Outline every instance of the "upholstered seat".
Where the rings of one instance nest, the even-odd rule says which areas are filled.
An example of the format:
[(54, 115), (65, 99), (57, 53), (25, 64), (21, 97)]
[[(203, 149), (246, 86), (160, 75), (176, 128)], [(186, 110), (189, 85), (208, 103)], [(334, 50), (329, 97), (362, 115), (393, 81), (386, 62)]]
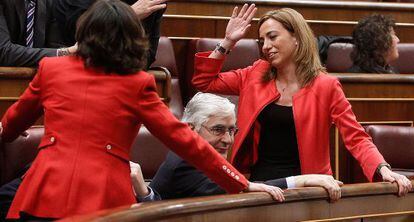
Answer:
[(374, 143), (378, 148), (381, 153), (384, 157), (387, 162), (391, 165), (394, 171), (414, 178), (414, 127), (398, 126), (376, 125), (370, 125), (366, 127), (366, 131), (372, 138)]
[[(33, 161), (38, 152), (37, 147), (44, 132), (43, 126), (35, 126), (28, 129), (25, 134), (20, 136), (14, 141), (10, 143), (0, 143), (0, 186), (8, 182), (17, 177), (22, 176), (25, 172), (25, 166)], [(161, 164), (163, 162), (168, 151), (167, 147), (161, 143), (158, 139), (151, 135), (149, 131), (144, 127), (142, 127), (135, 140), (132, 146), (130, 155), (131, 160), (140, 164), (144, 177), (149, 179), (153, 177)]]
[[(330, 45), (328, 52), (328, 57), (326, 63), (326, 67), (328, 72), (335, 73), (343, 73), (347, 71), (352, 65), (352, 61), (350, 55), (352, 51), (353, 45), (348, 43), (335, 43)], [(395, 61), (390, 64), (397, 69), (399, 73), (404, 74), (414, 74), (414, 64), (411, 59), (414, 58), (414, 43), (398, 43), (399, 58)]]
[(181, 118), (183, 111), (183, 105), (178, 76), (178, 72), (173, 46), (171, 40), (166, 37), (161, 37), (159, 41), (155, 62), (152, 65), (153, 68), (159, 66), (167, 68), (171, 74), (171, 100), (169, 101), (169, 105), (170, 109), (177, 118)]

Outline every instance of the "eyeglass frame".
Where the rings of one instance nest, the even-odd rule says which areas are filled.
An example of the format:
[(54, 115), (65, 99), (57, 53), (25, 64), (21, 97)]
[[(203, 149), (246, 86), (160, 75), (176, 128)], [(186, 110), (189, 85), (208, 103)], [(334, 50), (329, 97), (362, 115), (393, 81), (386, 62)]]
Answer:
[[(220, 125), (217, 126), (217, 125), (210, 127), (204, 126), (206, 125), (201, 124), (201, 126), (205, 128), (209, 133), (215, 136), (224, 136), (226, 132), (229, 133), (230, 136), (234, 136), (239, 130), (240, 129), (236, 126), (227, 127)], [(216, 128), (216, 129), (221, 128), (218, 126), (222, 126), (223, 130), (224, 129), (222, 132), (218, 132), (220, 131), (213, 129)]]

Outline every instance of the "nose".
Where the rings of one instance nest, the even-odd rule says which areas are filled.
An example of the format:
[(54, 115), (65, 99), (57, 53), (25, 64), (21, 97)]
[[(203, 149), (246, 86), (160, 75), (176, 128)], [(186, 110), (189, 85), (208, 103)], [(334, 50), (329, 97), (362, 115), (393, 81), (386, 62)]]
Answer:
[(223, 136), (222, 135), (221, 141), (224, 143), (228, 144), (232, 142), (234, 136), (230, 135), (230, 134), (227, 130)]
[(262, 51), (262, 52), (266, 52), (270, 49), (270, 45), (269, 41), (265, 39), (263, 42)]

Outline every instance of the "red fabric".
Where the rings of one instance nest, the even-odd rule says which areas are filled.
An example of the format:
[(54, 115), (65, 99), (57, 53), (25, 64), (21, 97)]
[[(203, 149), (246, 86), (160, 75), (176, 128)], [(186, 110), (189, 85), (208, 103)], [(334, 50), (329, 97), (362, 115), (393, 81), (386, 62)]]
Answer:
[[(18, 218), (20, 210), (38, 217), (61, 218), (135, 203), (130, 177), (129, 158), (130, 147), (142, 123), (158, 138), (179, 155), (203, 171), (218, 184), (231, 193), (238, 193), (247, 187), (247, 180), (204, 140), (190, 129), (187, 125), (178, 121), (161, 101), (157, 95), (154, 77), (144, 72), (123, 76), (96, 72), (90, 69), (84, 69), (83, 62), (75, 57), (59, 57), (42, 59), (37, 74), (17, 103), (11, 106), (2, 119), (4, 129), (2, 137), (6, 141), (11, 141), (31, 124), (44, 112), (45, 134), (39, 146), (40, 151), (28, 172), (16, 195), (8, 215), (9, 218)], [(237, 177), (230, 174), (228, 170), (235, 173)]]
[[(344, 94), (337, 78), (320, 72), (312, 84), (299, 90), (293, 97), (293, 112), (302, 174), (332, 174), (329, 151), (329, 130), (333, 122), (337, 126), (347, 148), (359, 162), (367, 178), (372, 181), (376, 169), (379, 163), (385, 162), (382, 156), (368, 135), (357, 121), (349, 103)], [(195, 62), (195, 74), (192, 81), (195, 87), (202, 91), (223, 94), (239, 95), (237, 122), (240, 130), (235, 139), (230, 158), (230, 162), (243, 173), (249, 173), (249, 169), (257, 160), (257, 151), (260, 129), (257, 117), (263, 108), (280, 97), (274, 81), (263, 82), (261, 78), (265, 72), (269, 69), (270, 65), (267, 61), (261, 60), (256, 61), (253, 65), (243, 69), (220, 73), (223, 60), (208, 58), (209, 52), (196, 53)]]

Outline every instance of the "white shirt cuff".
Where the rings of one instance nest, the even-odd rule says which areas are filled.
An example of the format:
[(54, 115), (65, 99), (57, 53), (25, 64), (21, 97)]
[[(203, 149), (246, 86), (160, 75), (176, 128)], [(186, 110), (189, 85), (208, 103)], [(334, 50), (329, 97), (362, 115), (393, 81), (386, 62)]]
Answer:
[(296, 188), (295, 179), (295, 177), (293, 176), (288, 177), (286, 179), (287, 187), (288, 189), (295, 188)]

